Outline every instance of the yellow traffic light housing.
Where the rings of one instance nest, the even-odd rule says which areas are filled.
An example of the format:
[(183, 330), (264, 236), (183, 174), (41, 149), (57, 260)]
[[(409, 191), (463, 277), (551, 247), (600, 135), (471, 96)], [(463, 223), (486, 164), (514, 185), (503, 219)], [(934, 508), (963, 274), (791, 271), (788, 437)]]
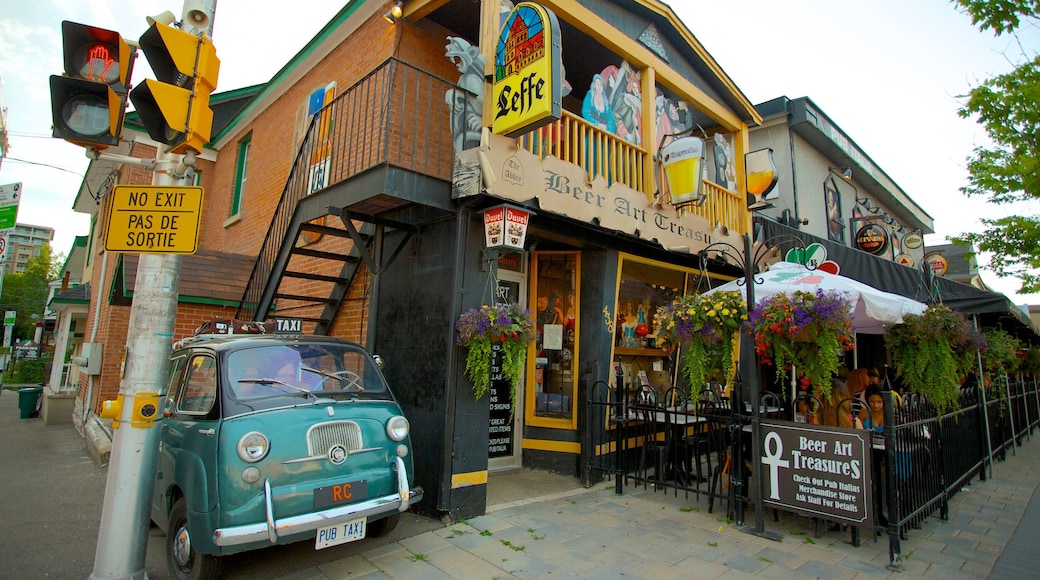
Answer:
[(90, 146), (102, 149), (118, 144), (124, 119), (127, 96), (136, 50), (128, 45), (117, 32), (67, 21), (62, 21), (64, 76), (52, 75), (50, 79), (53, 131), (53, 136), (83, 146)]
[(216, 87), (219, 64), (212, 41), (207, 36), (197, 36), (155, 21), (138, 41), (157, 79), (146, 80), (131, 91), (130, 97), (143, 125), (153, 139), (168, 146), (167, 152), (178, 154), (190, 150), (200, 152), (211, 136), (213, 113), (209, 106), (210, 94)]

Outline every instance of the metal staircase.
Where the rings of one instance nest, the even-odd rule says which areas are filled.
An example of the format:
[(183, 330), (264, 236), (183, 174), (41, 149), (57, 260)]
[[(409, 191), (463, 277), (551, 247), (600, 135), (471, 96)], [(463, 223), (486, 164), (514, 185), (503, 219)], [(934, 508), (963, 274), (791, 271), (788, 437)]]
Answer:
[[(370, 315), (381, 271), (401, 253), (421, 224), (455, 212), (451, 197), (451, 170), (454, 159), (448, 108), (443, 106), (444, 95), (456, 86), (395, 59), (389, 59), (315, 114), (299, 150), (246, 287), (236, 317), (260, 322), (279, 315), (300, 318), (312, 334), (329, 334), (344, 303), (355, 298), (368, 301)], [(386, 251), (385, 239), (394, 239), (396, 246)], [(367, 343), (370, 337), (358, 337), (359, 342)]]

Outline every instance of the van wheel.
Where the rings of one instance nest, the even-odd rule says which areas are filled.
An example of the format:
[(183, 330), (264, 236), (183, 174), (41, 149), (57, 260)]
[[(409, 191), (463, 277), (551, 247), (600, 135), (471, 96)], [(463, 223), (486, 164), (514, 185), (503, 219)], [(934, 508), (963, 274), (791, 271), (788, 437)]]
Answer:
[(395, 529), (401, 520), (401, 513), (399, 512), (388, 517), (369, 523), (367, 527), (366, 535), (373, 537), (382, 537), (387, 535)]
[(174, 505), (171, 512), (166, 542), (166, 556), (168, 568), (173, 578), (180, 580), (212, 580), (219, 577), (220, 567), (220, 560), (217, 556), (201, 554), (194, 549), (188, 529), (186, 503), (182, 497)]

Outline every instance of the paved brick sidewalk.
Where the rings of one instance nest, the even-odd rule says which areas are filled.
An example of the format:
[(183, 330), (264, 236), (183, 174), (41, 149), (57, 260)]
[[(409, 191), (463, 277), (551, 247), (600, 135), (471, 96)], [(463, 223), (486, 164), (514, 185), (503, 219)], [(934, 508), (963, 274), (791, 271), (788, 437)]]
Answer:
[(589, 578), (739, 578), (751, 576), (770, 578), (887, 578), (930, 577), (948, 579), (989, 577), (1002, 552), (1014, 535), (1040, 479), (1040, 442), (1036, 433), (1003, 462), (996, 462), (991, 479), (975, 483), (952, 498), (950, 521), (931, 517), (902, 542), (904, 573), (889, 572), (888, 537), (866, 538), (860, 547), (852, 547), (847, 533), (825, 532), (816, 539), (807, 519), (782, 513), (779, 524), (766, 517), (766, 531), (782, 533), (780, 542), (744, 533), (717, 513), (707, 514), (707, 501), (629, 487), (623, 496), (614, 495), (613, 486), (603, 485), (571, 495), (497, 509), (486, 515), (360, 553), (356, 556), (289, 575), (284, 580), (359, 578)]

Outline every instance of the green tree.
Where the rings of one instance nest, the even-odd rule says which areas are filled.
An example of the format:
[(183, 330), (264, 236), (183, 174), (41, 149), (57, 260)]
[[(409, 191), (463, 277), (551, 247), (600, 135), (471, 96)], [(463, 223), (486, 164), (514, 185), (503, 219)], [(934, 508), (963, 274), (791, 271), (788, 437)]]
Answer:
[(55, 278), (62, 264), (56, 261), (57, 256), (52, 256), (50, 245), (44, 244), (39, 254), (28, 261), (24, 272), (4, 275), (2, 294), (0, 298), (0, 306), (4, 311), (11, 310), (18, 312), (12, 338), (18, 340), (34, 338), (36, 320), (32, 315), (43, 316), (48, 295), (48, 283)]
[[(967, 161), (970, 174), (969, 184), (960, 190), (967, 196), (988, 196), (990, 203), (1001, 205), (1040, 199), (1040, 56), (1028, 54), (1017, 33), (1020, 28), (1040, 25), (1040, 0), (955, 0), (981, 30), (991, 30), (996, 35), (1010, 35), (1016, 42), (1021, 55), (1021, 63), (1012, 71), (989, 79), (972, 89), (959, 113), (962, 118), (976, 118), (986, 131), (991, 142), (989, 146), (977, 146)], [(981, 219), (985, 231), (964, 233), (952, 239), (955, 243), (970, 244), (978, 251), (992, 254), (988, 268), (999, 277), (1019, 277), (1022, 283), (1019, 293), (1040, 293), (1040, 215), (1010, 215), (996, 219)]]

